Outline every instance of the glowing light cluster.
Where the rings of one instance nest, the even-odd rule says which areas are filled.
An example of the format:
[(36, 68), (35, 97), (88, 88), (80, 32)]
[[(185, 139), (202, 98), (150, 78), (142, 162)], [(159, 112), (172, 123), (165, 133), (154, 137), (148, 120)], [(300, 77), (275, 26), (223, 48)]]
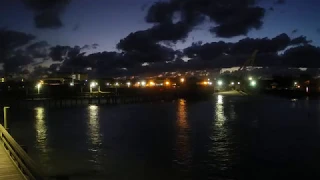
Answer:
[(97, 82), (91, 82), (90, 84), (90, 88), (94, 88), (99, 85), (98, 84)]

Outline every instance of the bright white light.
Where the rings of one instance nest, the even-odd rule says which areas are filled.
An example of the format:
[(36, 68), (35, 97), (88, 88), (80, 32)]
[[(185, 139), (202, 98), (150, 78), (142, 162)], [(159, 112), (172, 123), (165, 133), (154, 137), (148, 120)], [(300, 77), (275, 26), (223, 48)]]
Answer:
[(116, 81), (115, 86), (119, 86), (119, 83), (117, 82)]
[(131, 85), (131, 84), (132, 83), (128, 82), (126, 83), (129, 88)]
[(223, 83), (220, 79), (217, 83), (219, 86), (223, 85)]
[(183, 79), (182, 77), (180, 80), (181, 83), (184, 83), (185, 81), (184, 77)]
[(297, 85), (299, 83), (295, 82), (294, 81), (294, 85)]
[(41, 83), (38, 83), (36, 86), (37, 89), (40, 89), (42, 85)]
[(91, 88), (95, 88), (98, 84), (97, 82), (91, 82), (90, 85)]
[(234, 85), (234, 82), (231, 82), (231, 85)]
[(98, 109), (98, 106), (94, 105), (90, 105), (89, 108), (90, 110), (94, 110)]
[(251, 77), (247, 78), (251, 81), (254, 79)]
[(256, 86), (256, 81), (251, 81), (250, 85), (252, 86)]
[(239, 85), (242, 83), (238, 82), (238, 86)]
[(223, 96), (222, 95), (218, 95), (218, 102), (217, 100), (218, 104), (223, 104)]
[(146, 82), (144, 81), (142, 81), (141, 84), (142, 86), (146, 86)]
[(70, 82), (69, 86), (70, 84), (70, 86), (74, 86), (74, 82)]
[(110, 84), (111, 83), (106, 83), (106, 86), (109, 86)]
[(212, 82), (208, 82), (209, 85), (212, 85)]

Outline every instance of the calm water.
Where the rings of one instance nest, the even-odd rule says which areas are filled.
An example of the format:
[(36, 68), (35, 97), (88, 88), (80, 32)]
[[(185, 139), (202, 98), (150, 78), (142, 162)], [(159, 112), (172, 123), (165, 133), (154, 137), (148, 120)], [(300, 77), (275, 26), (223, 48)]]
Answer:
[(187, 101), (182, 99), (175, 102), (110, 106), (98, 106), (92, 105), (85, 108), (47, 109), (40, 107), (33, 110), (28, 110), (11, 113), (10, 124), (11, 132), (18, 142), (28, 147), (28, 152), (36, 162), (40, 164), (46, 172), (52, 175), (67, 175), (75, 179), (242, 179), (260, 179), (311, 178), (320, 177), (320, 101), (312, 100), (295, 100), (265, 97), (231, 96), (216, 95), (205, 101)]

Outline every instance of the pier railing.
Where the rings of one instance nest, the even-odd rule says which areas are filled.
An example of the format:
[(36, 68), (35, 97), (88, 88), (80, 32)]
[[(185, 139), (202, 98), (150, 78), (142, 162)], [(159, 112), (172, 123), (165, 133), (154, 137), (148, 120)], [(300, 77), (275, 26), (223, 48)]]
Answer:
[(40, 168), (36, 164), (21, 147), (8, 132), (0, 123), (0, 137), (2, 145), (5, 147), (12, 160), (14, 161), (20, 170), (27, 179), (34, 180), (44, 180), (45, 178), (44, 174), (43, 173)]

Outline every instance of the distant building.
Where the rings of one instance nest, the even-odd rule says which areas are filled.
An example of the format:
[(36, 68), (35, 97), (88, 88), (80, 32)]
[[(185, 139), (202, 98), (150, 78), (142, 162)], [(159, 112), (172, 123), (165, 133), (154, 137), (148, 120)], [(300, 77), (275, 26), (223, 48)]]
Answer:
[(71, 80), (74, 79), (72, 80), (84, 81), (88, 79), (88, 74), (86, 73), (75, 73), (63, 72), (59, 72), (51, 76), (51, 78), (56, 78), (71, 79)]

